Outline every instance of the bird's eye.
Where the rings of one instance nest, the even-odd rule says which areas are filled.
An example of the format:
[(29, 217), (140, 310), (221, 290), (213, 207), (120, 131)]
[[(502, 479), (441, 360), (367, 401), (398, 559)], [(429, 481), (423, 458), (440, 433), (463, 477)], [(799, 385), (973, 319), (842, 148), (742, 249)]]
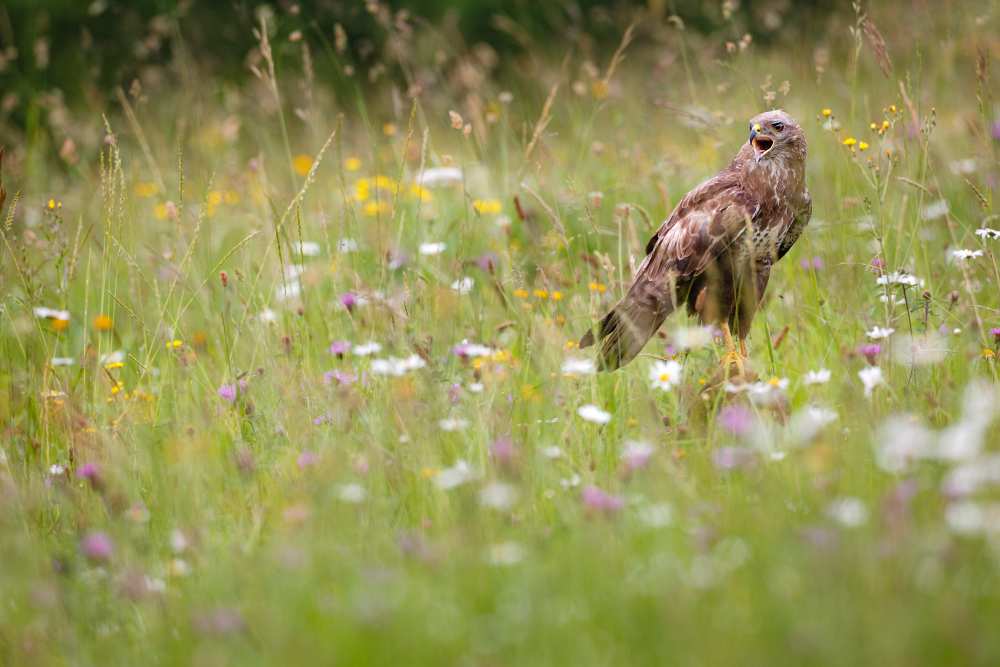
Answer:
[(781, 122), (773, 122), (772, 125), (773, 129), (779, 132), (783, 131), (785, 125)]

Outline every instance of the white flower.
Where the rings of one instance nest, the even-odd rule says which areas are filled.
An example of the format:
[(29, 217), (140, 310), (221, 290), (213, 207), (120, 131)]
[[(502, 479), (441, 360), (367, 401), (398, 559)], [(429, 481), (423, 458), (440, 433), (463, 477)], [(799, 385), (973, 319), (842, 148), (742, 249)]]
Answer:
[(821, 406), (809, 405), (802, 410), (794, 414), (789, 422), (788, 429), (790, 436), (796, 441), (801, 444), (809, 442), (827, 426), (837, 420), (838, 416), (835, 411)]
[(509, 566), (517, 564), (524, 558), (525, 552), (523, 546), (516, 542), (509, 541), (493, 545), (490, 547), (487, 559), (490, 564), (497, 566)]
[(474, 383), (470, 383), (467, 388), (469, 392), (475, 394), (482, 393), (484, 389), (484, 384), (476, 382)]
[(518, 492), (515, 486), (501, 482), (493, 482), (484, 487), (481, 491), (479, 497), (481, 505), (498, 510), (504, 510), (508, 509), (514, 505), (518, 498)]
[(410, 371), (425, 367), (427, 363), (418, 355), (414, 354), (404, 359), (400, 359), (393, 357), (386, 359), (374, 359), (371, 364), (371, 370), (373, 374), (380, 375), (389, 375), (399, 377), (404, 375)]
[(891, 285), (914, 286), (924, 286), (924, 281), (904, 271), (897, 271), (892, 273), (880, 276), (876, 280), (877, 285)]
[(580, 475), (575, 473), (568, 478), (564, 478), (560, 480), (560, 484), (564, 489), (568, 489), (578, 487), (581, 482)]
[(977, 168), (977, 163), (975, 158), (970, 157), (953, 161), (949, 163), (949, 167), (952, 172), (957, 175), (974, 173)]
[(862, 525), (868, 521), (868, 509), (862, 500), (852, 497), (845, 497), (836, 500), (830, 504), (827, 510), (827, 514), (833, 519), (847, 527), (857, 527)]
[(916, 415), (893, 415), (883, 423), (878, 432), (875, 448), (875, 457), (877, 465), (887, 472), (895, 474), (905, 471), (912, 462), (927, 456), (933, 447), (935, 435), (922, 425)]
[(353, 353), (357, 356), (369, 356), (377, 353), (381, 351), (382, 347), (379, 343), (370, 340), (369, 342), (354, 346), (352, 349)]
[(70, 357), (53, 357), (50, 362), (50, 366), (57, 367), (70, 366), (75, 364), (75, 359)]
[(949, 209), (947, 201), (942, 199), (929, 204), (922, 210), (922, 216), (924, 220), (931, 220), (942, 217), (948, 213)]
[(60, 476), (64, 474), (66, 470), (65, 466), (60, 464), (52, 464), (49, 468), (49, 474), (53, 476)]
[(67, 321), (70, 319), (70, 314), (68, 310), (60, 310), (43, 307), (36, 307), (32, 309), (34, 314), (37, 318), (52, 319)]
[(892, 357), (895, 362), (909, 366), (925, 366), (935, 364), (943, 361), (949, 351), (945, 340), (935, 332), (929, 332), (922, 335), (913, 335), (905, 334), (897, 337), (892, 349)]
[(419, 254), (426, 256), (432, 256), (444, 252), (447, 246), (445, 242), (426, 242), (419, 245)]
[(982, 532), (986, 525), (986, 513), (981, 505), (972, 501), (963, 501), (950, 504), (945, 512), (945, 520), (951, 530), (957, 533), (969, 535)]
[(673, 509), (671, 505), (667, 503), (656, 503), (640, 508), (638, 512), (638, 517), (641, 522), (647, 526), (653, 528), (661, 528), (670, 524), (673, 519)]
[(356, 252), (359, 247), (357, 241), (351, 238), (343, 238), (338, 241), (337, 246), (338, 252), (345, 254)]
[(470, 293), (474, 285), (474, 279), (470, 277), (465, 276), (451, 284), (451, 289), (456, 291), (460, 294), (464, 295)]
[(567, 376), (584, 375), (594, 374), (596, 371), (596, 366), (593, 360), (584, 358), (569, 358), (564, 361), (561, 369), (563, 374)]
[(287, 284), (278, 285), (275, 292), (275, 298), (280, 301), (284, 301), (292, 299), (298, 296), (301, 292), (301, 286), (297, 279), (296, 281), (285, 283)]
[(679, 349), (684, 350), (693, 349), (703, 347), (711, 343), (713, 331), (712, 327), (704, 326), (700, 327), (686, 327), (675, 330), (672, 335), (672, 341)]
[(461, 431), (468, 427), (468, 421), (461, 418), (446, 418), (448, 419), (443, 419), (438, 422), (439, 427), (444, 431), (449, 432), (454, 432)]
[(882, 370), (879, 366), (867, 366), (858, 372), (858, 376), (864, 385), (865, 395), (870, 397), (874, 389), (878, 386), (885, 383)]
[(962, 261), (983, 256), (984, 252), (983, 250), (956, 249), (951, 251), (952, 258), (958, 261)]
[(989, 228), (980, 228), (975, 231), (976, 235), (983, 239), (1000, 239), (1000, 230)]
[(772, 405), (780, 400), (784, 391), (789, 386), (789, 380), (786, 378), (773, 377), (766, 382), (760, 381), (747, 385), (735, 385), (727, 384), (726, 390), (731, 393), (740, 393), (740, 391), (746, 391), (752, 403), (763, 406)]
[(463, 460), (459, 460), (453, 466), (441, 470), (434, 478), (434, 482), (437, 487), (443, 490), (450, 490), (468, 482), (474, 479), (475, 476), (473, 471), (467, 462)]
[(592, 404), (586, 404), (578, 407), (577, 414), (586, 421), (598, 424), (607, 424), (611, 419), (611, 414)]
[(894, 328), (874, 326), (871, 331), (866, 332), (866, 335), (870, 338), (874, 340), (884, 339), (889, 337), (895, 332)]
[(562, 449), (554, 445), (545, 447), (542, 451), (543, 455), (550, 459), (556, 459), (561, 457), (563, 453)]
[(906, 304), (906, 300), (893, 294), (890, 296), (885, 294), (881, 294), (879, 298), (880, 302), (889, 304), (892, 306), (897, 306)]
[(340, 486), (337, 491), (337, 496), (341, 501), (351, 503), (361, 503), (366, 497), (367, 493), (365, 488), (361, 485), (357, 483), (348, 483)]
[(263, 322), (268, 323), (272, 323), (277, 321), (277, 314), (271, 308), (267, 308), (259, 313), (258, 318)]
[(822, 367), (821, 369), (807, 372), (803, 379), (804, 384), (808, 385), (825, 384), (829, 382), (831, 378), (831, 371)]
[(417, 183), (422, 186), (431, 188), (440, 186), (444, 186), (461, 183), (463, 179), (462, 171), (454, 167), (437, 167), (424, 170), (417, 178)]
[(675, 360), (669, 360), (665, 362), (659, 360), (654, 362), (650, 368), (649, 374), (652, 388), (658, 388), (667, 392), (679, 384), (682, 378), (682, 367), (680, 363)]
[(460, 356), (472, 358), (473, 357), (484, 357), (492, 355), (494, 351), (492, 348), (478, 343), (470, 343), (467, 339), (463, 339), (459, 344), (455, 346), (456, 353)]
[(297, 241), (292, 244), (293, 253), (308, 257), (319, 256), (321, 249), (320, 244), (316, 242), (306, 241)]
[(99, 364), (104, 365), (123, 362), (125, 359), (125, 351), (117, 350), (103, 355), (99, 359)]

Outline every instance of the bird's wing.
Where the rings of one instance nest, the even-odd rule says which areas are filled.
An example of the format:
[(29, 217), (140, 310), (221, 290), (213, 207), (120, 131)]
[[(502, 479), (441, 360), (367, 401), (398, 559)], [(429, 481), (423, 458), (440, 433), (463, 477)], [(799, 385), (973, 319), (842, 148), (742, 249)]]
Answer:
[(811, 198), (807, 190), (803, 198), (803, 204), (794, 217), (790, 226), (783, 236), (778, 246), (777, 259), (780, 260), (791, 248), (801, 235), (809, 221), (811, 217), (812, 209), (812, 205)]
[(662, 289), (665, 279), (676, 283), (697, 276), (706, 270), (713, 260), (740, 238), (760, 212), (760, 207), (755, 198), (737, 183), (729, 181), (709, 181), (685, 197), (647, 245), (647, 256), (635, 274), (634, 286), (645, 284), (656, 285)]

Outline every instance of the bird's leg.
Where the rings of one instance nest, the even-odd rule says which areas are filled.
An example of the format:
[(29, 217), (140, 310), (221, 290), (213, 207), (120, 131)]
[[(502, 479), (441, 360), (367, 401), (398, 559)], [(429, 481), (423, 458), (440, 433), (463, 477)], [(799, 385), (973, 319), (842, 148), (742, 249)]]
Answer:
[(726, 352), (722, 359), (722, 365), (727, 368), (731, 366), (735, 366), (740, 376), (745, 375), (744, 359), (746, 354), (741, 354), (741, 351), (745, 352), (745, 347), (742, 340), (740, 342), (742, 350), (738, 350), (732, 336), (728, 322), (723, 322), (721, 325)]
[(745, 359), (747, 359), (749, 355), (748, 354), (745, 338), (740, 338), (739, 341), (740, 355)]

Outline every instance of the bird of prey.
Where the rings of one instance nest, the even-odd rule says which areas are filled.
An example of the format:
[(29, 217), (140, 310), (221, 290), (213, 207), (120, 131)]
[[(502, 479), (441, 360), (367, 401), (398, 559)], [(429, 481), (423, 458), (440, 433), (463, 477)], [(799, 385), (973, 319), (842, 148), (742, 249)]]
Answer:
[[(633, 359), (680, 303), (704, 323), (720, 327), (726, 347), (724, 367), (735, 366), (741, 375), (745, 373), (744, 361), (747, 357), (745, 340), (763, 296), (773, 264), (782, 258), (797, 240), (811, 217), (811, 199), (805, 184), (806, 138), (798, 123), (781, 109), (757, 114), (750, 122), (749, 138), (726, 168), (685, 195), (646, 246), (646, 257), (637, 270), (627, 293), (596, 326), (602, 369), (613, 371)], [(583, 336), (579, 344), (582, 349), (596, 342), (593, 329)], [(739, 340), (739, 350), (733, 339), (733, 331)]]

